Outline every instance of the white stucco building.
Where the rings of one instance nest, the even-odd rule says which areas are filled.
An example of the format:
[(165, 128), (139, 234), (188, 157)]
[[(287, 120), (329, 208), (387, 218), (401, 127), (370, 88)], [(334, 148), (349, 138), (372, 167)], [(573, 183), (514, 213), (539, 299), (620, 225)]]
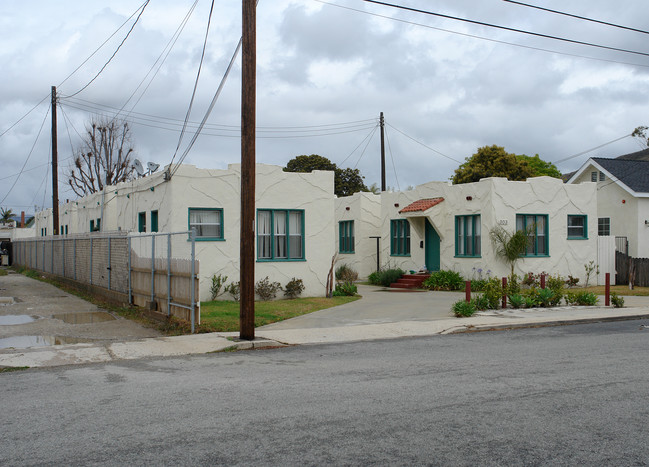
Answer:
[[(153, 232), (179, 232), (195, 229), (197, 234), (196, 256), (200, 263), (200, 287), (202, 300), (209, 300), (211, 279), (214, 274), (228, 275), (228, 283), (239, 281), (240, 229), (240, 164), (230, 164), (226, 170), (202, 169), (189, 165), (181, 165), (169, 181), (165, 181), (163, 171), (142, 178), (108, 187), (104, 193), (98, 193), (61, 205), (59, 209), (60, 230), (63, 235), (96, 231), (108, 232), (120, 230), (131, 232), (132, 237)], [(305, 287), (303, 296), (323, 296), (332, 257), (335, 253), (333, 175), (331, 171), (315, 171), (311, 173), (284, 172), (281, 167), (261, 164), (256, 165), (256, 265), (255, 276), (257, 280), (265, 277), (284, 285), (293, 278), (302, 279)], [(37, 213), (35, 231), (38, 236), (52, 233), (52, 209)], [(175, 237), (174, 251), (187, 251), (187, 237)], [(146, 248), (141, 248), (142, 256), (147, 254)]]
[[(558, 179), (547, 177), (536, 177), (523, 182), (513, 182), (503, 178), (487, 178), (475, 183), (453, 185), (448, 182), (431, 182), (404, 192), (384, 192), (380, 196), (360, 193), (336, 201), (336, 220), (339, 225), (337, 243), (339, 261), (354, 265), (363, 275), (376, 269), (376, 240), (369, 236), (379, 235), (379, 262), (382, 267), (399, 267), (405, 270), (431, 270), (448, 269), (457, 271), (467, 278), (471, 278), (479, 269), (497, 276), (509, 275), (509, 266), (495, 255), (488, 231), (497, 225), (512, 231), (532, 225), (536, 228), (525, 256), (517, 263), (517, 274), (548, 272), (546, 273), (584, 278), (584, 264), (597, 259), (597, 192), (595, 184), (567, 185)], [(356, 233), (352, 245), (344, 236), (350, 229)]]

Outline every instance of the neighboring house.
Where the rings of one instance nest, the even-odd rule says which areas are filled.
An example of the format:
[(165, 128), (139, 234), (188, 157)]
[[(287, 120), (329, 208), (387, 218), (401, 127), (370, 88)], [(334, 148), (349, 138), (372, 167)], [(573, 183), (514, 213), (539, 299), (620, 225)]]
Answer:
[[(561, 180), (549, 177), (536, 177), (523, 182), (508, 181), (504, 178), (489, 178), (473, 183), (453, 185), (448, 182), (431, 182), (404, 192), (383, 192), (380, 196), (361, 193), (336, 200), (336, 220), (338, 224), (337, 246), (340, 261), (353, 265), (363, 274), (377, 269), (376, 242), (371, 236), (380, 235), (379, 260), (381, 267), (399, 267), (405, 270), (430, 270), (449, 269), (457, 271), (467, 278), (475, 277), (480, 271), (500, 277), (510, 274), (509, 266), (496, 256), (489, 234), (492, 228), (500, 226), (512, 232), (530, 226), (534, 227), (527, 252), (517, 264), (516, 272), (520, 275), (530, 272), (538, 273), (543, 272), (585, 278), (584, 264), (597, 259), (597, 192), (594, 184), (566, 185)], [(355, 235), (351, 247), (345, 236), (349, 222), (354, 227)], [(380, 213), (376, 204), (376, 198), (380, 198)]]
[(597, 217), (598, 235), (607, 236), (625, 237), (628, 241), (628, 254), (633, 257), (640, 258), (649, 258), (649, 162), (646, 158), (646, 150), (612, 159), (606, 158), (591, 158), (568, 180), (568, 184), (576, 185), (592, 182), (597, 188)]
[[(197, 231), (196, 256), (200, 263), (200, 279), (201, 299), (208, 300), (212, 275), (217, 274), (228, 275), (228, 283), (239, 281), (241, 164), (230, 164), (227, 170), (200, 169), (190, 165), (181, 165), (169, 182), (165, 181), (163, 171), (139, 179), (108, 187), (105, 194), (97, 193), (59, 206), (60, 230), (62, 235), (93, 232), (129, 231), (135, 240), (139, 233)], [(333, 231), (334, 213), (333, 175), (332, 171), (315, 171), (311, 173), (284, 172), (281, 167), (256, 164), (256, 279), (268, 278), (284, 285), (293, 278), (303, 279), (305, 296), (321, 296), (325, 294), (326, 279), (335, 250)], [(36, 213), (36, 235), (49, 235), (52, 231), (52, 209)], [(175, 236), (173, 252), (183, 251), (187, 259), (188, 236)], [(133, 241), (133, 249), (143, 256), (150, 255), (150, 251)]]

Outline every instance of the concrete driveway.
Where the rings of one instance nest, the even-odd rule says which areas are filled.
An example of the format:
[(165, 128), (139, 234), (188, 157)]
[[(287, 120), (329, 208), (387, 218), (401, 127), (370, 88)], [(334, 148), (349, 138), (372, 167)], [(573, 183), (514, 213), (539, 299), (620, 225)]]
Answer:
[(10, 274), (0, 277), (0, 349), (19, 348), (133, 339), (161, 336), (157, 330), (144, 327), (137, 323), (110, 313), (82, 299), (61, 290), (53, 286), (7, 270)]
[(258, 331), (318, 328), (325, 328), (402, 322), (407, 321), (425, 321), (444, 320), (452, 318), (451, 307), (453, 303), (464, 298), (464, 292), (406, 291), (366, 285), (358, 285), (358, 293), (364, 297), (360, 300), (332, 308), (326, 309), (257, 328)]

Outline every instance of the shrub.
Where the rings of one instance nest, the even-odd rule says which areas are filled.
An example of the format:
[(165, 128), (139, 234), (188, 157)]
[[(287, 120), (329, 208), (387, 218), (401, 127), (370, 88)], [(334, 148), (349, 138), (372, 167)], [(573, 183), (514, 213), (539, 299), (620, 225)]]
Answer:
[(301, 279), (292, 278), (292, 280), (287, 283), (284, 287), (284, 296), (285, 296), (291, 299), (295, 298), (302, 293), (304, 289), (304, 285)]
[(544, 289), (541, 289), (537, 291), (538, 302), (539, 302), (540, 306), (544, 307), (548, 307), (551, 303), (555, 295), (555, 293), (552, 289), (548, 288)]
[(379, 284), (385, 287), (389, 287), (393, 283), (397, 281), (404, 273), (404, 271), (398, 268), (396, 269), (388, 269), (379, 271)]
[(597, 295), (591, 292), (582, 291), (576, 293), (570, 292), (566, 293), (565, 298), (567, 304), (569, 305), (592, 306), (596, 305), (599, 299), (598, 299)]
[(536, 307), (538, 303), (534, 295), (528, 295), (524, 296), (525, 307), (527, 308), (531, 308)]
[(523, 277), (522, 283), (530, 288), (539, 287), (540, 285), (540, 275), (535, 275), (531, 272), (529, 273)]
[(476, 308), (473, 301), (467, 303), (464, 299), (456, 302), (452, 306), (452, 310), (453, 314), (457, 317), (470, 317), (476, 312)]
[(520, 284), (518, 277), (516, 274), (512, 274), (508, 277), (507, 284), (507, 288), (504, 292), (508, 295), (513, 295), (520, 294), (521, 287)]
[(373, 285), (380, 285), (380, 272), (378, 271), (376, 271), (369, 274), (368, 279), (369, 283)]
[(357, 291), (357, 286), (350, 282), (337, 283), (335, 290), (332, 293), (333, 296), (352, 296), (356, 295)]
[(274, 299), (281, 288), (281, 284), (278, 282), (270, 282), (267, 275), (265, 278), (258, 281), (255, 285), (255, 293), (264, 301), (268, 301)]
[(229, 293), (233, 298), (233, 300), (237, 301), (237, 303), (240, 299), (240, 282), (238, 281), (232, 283), (225, 288), (225, 291)]
[(484, 291), (487, 281), (486, 279), (475, 279), (471, 280), (471, 290), (476, 292), (480, 292)]
[(592, 274), (594, 274), (599, 275), (600, 271), (599, 270), (599, 265), (595, 264), (594, 260), (591, 260), (590, 262), (584, 265), (585, 270), (586, 274), (586, 278), (585, 287), (588, 287), (589, 281)]
[(358, 278), (358, 273), (350, 266), (343, 264), (336, 268), (335, 275), (336, 280), (343, 282), (355, 282)]
[(461, 275), (457, 272), (449, 270), (439, 270), (441, 271), (434, 272), (423, 282), (422, 287), (432, 290), (447, 290), (451, 291), (456, 290), (462, 290), (464, 284), (464, 280)]
[(509, 295), (509, 302), (513, 308), (517, 309), (521, 308), (525, 306), (525, 299), (521, 294), (515, 293), (516, 294)]
[(610, 299), (615, 308), (620, 308), (624, 307), (624, 298), (618, 295), (618, 294), (614, 292), (610, 294)]
[(579, 281), (579, 278), (574, 277), (571, 275), (569, 275), (567, 281), (566, 279), (566, 284), (568, 287), (569, 288), (576, 286)]
[(483, 291), (484, 296), (488, 303), (488, 309), (498, 309), (503, 296), (503, 292), (502, 283), (499, 279), (494, 277), (494, 278), (487, 279)]
[(489, 308), (489, 301), (484, 295), (480, 294), (474, 297), (471, 301), (472, 304), (476, 310), (481, 310), (481, 311), (485, 310)]
[(223, 276), (220, 274), (218, 275), (213, 275), (211, 281), (212, 283), (210, 289), (211, 296), (211, 300), (215, 300), (221, 295), (227, 291), (225, 284), (229, 276)]

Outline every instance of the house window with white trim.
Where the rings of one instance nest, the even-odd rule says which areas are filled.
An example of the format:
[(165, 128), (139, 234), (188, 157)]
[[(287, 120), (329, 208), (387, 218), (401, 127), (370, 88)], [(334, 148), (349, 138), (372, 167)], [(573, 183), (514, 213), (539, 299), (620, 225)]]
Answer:
[(610, 236), (610, 218), (606, 217), (607, 218), (598, 218), (598, 236)]
[(188, 213), (188, 218), (189, 230), (195, 230), (196, 241), (219, 241), (224, 240), (223, 227), (223, 210), (220, 208), (189, 208)]
[(257, 214), (257, 246), (258, 260), (265, 261), (281, 261), (304, 260), (304, 211), (300, 210), (260, 209)]

